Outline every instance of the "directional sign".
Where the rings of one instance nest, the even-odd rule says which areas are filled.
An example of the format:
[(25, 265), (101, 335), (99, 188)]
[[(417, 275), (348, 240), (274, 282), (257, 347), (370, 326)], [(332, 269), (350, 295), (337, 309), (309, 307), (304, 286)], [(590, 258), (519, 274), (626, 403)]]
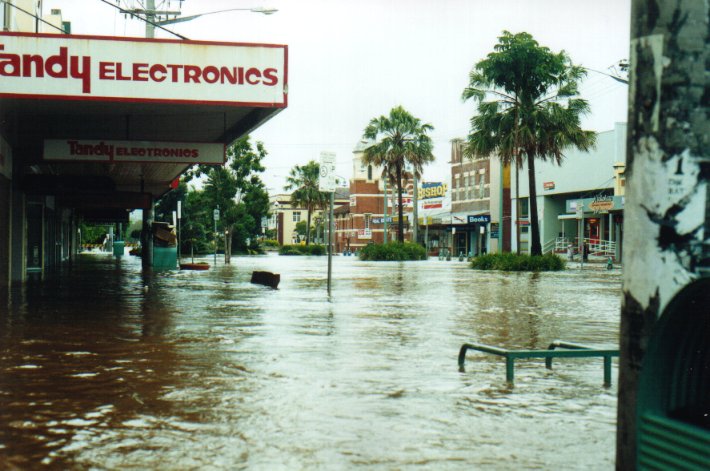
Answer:
[(319, 186), (319, 190), (323, 192), (334, 192), (336, 188), (335, 163), (335, 153), (331, 152), (321, 152), (320, 157), (320, 167)]

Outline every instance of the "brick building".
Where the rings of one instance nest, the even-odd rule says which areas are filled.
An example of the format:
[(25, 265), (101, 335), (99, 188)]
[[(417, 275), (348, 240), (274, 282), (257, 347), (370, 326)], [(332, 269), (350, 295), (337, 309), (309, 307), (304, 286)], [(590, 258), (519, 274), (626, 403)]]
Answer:
[[(397, 201), (396, 190), (389, 184), (386, 192), (390, 195), (387, 204), (387, 210), (388, 214), (386, 228), (384, 216), (385, 208), (385, 184), (382, 178), (382, 167), (364, 164), (362, 160), (364, 151), (368, 143), (360, 141), (353, 152), (353, 172), (350, 182), (349, 205), (339, 207), (335, 212), (336, 230), (335, 234), (336, 244), (335, 250), (339, 252), (350, 251), (357, 251), (369, 243), (383, 243), (386, 230), (388, 241), (396, 240), (398, 220), (396, 207)], [(409, 222), (411, 215), (411, 196), (412, 186), (410, 182), (405, 188), (406, 193), (402, 195), (405, 214), (405, 240), (409, 240), (411, 236), (411, 229)]]

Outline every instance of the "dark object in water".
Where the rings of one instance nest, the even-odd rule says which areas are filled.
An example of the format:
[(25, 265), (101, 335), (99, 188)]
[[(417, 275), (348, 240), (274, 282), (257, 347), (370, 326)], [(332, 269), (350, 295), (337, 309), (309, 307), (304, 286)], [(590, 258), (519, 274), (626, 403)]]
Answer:
[(251, 283), (260, 284), (273, 288), (277, 288), (280, 281), (280, 274), (277, 274), (265, 271), (253, 271), (251, 278)]
[(208, 263), (204, 262), (200, 262), (196, 263), (180, 263), (180, 269), (189, 270), (207, 270), (211, 267)]

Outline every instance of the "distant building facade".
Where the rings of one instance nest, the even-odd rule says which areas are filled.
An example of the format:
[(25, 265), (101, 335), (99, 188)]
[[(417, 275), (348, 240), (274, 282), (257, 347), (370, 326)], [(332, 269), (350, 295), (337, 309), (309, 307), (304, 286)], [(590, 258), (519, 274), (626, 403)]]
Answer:
[(464, 156), (463, 152), (465, 141), (461, 139), (454, 139), (451, 143), (451, 224), (453, 244), (453, 255), (475, 256), (490, 251), (491, 226), (496, 227), (491, 212), (491, 193), (494, 186), (491, 181), (491, 158), (470, 159)]
[[(586, 244), (591, 254), (611, 256), (620, 261), (623, 236), (626, 147), (626, 123), (616, 123), (614, 130), (598, 133), (596, 148), (587, 152), (571, 149), (565, 152), (565, 158), (561, 166), (548, 162), (536, 162), (536, 189), (541, 242), (544, 252), (555, 250), (559, 252), (571, 244), (577, 252)], [(517, 233), (513, 233), (512, 243), (514, 250), (519, 246), (522, 253), (529, 252), (529, 194), (527, 172), (522, 171), (516, 174), (519, 179), (519, 196), (513, 192), (512, 198), (513, 216)]]
[[(353, 151), (353, 172), (349, 184), (349, 200), (347, 206), (342, 206), (336, 210), (336, 246), (335, 250), (339, 252), (354, 252), (358, 251), (368, 244), (375, 243), (379, 244), (384, 242), (386, 231), (388, 241), (397, 240), (398, 218), (396, 187), (390, 184), (386, 185), (382, 177), (383, 167), (363, 163), (364, 151), (369, 143), (360, 141)], [(411, 239), (412, 184), (410, 180), (405, 183), (403, 195), (405, 240)], [(385, 191), (389, 197), (385, 203)]]

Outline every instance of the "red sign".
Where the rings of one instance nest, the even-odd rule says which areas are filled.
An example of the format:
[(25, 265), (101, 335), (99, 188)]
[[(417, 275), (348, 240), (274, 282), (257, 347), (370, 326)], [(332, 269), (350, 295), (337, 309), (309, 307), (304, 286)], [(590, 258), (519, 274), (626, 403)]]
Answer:
[(550, 190), (555, 189), (555, 185), (554, 181), (549, 181), (551, 182), (543, 182), (543, 189), (546, 190)]

